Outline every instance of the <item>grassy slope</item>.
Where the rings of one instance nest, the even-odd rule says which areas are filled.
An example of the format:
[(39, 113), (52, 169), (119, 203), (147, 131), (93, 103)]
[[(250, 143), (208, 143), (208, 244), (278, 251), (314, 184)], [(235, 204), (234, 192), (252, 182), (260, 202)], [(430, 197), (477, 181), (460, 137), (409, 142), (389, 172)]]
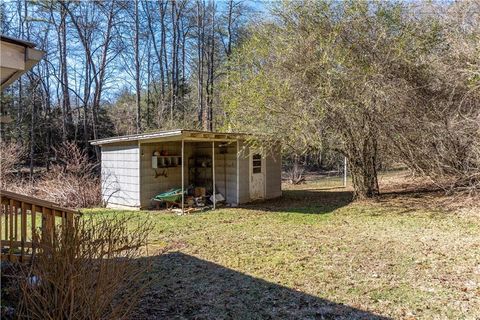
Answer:
[[(228, 209), (188, 216), (149, 212), (129, 212), (121, 214), (136, 215), (141, 219), (154, 219), (155, 230), (151, 238), (150, 252), (161, 250), (174, 251), (215, 263), (219, 266), (312, 296), (394, 318), (480, 318), (480, 220), (475, 215), (462, 215), (409, 206), (405, 202), (385, 201), (366, 203), (349, 203), (350, 193), (340, 190), (287, 190), (282, 199), (236, 209)], [(201, 309), (195, 301), (190, 304), (200, 318), (210, 318), (212, 309), (225, 310), (214, 296), (211, 301), (205, 302), (207, 311)], [(171, 317), (183, 313), (165, 306), (159, 311), (149, 311)], [(156, 290), (164, 294), (167, 287), (176, 284), (164, 279)], [(114, 211), (97, 209), (89, 212), (97, 214), (119, 214)], [(264, 316), (281, 316), (281, 308), (277, 308)], [(304, 317), (313, 317), (321, 312), (306, 313)], [(192, 296), (184, 295), (181, 299), (190, 299), (196, 294), (192, 292)], [(230, 317), (216, 312), (215, 317)], [(165, 299), (168, 295), (160, 295), (158, 299)], [(216, 287), (213, 278), (209, 285)], [(294, 312), (291, 317), (302, 315)], [(158, 272), (166, 272), (159, 266)]]

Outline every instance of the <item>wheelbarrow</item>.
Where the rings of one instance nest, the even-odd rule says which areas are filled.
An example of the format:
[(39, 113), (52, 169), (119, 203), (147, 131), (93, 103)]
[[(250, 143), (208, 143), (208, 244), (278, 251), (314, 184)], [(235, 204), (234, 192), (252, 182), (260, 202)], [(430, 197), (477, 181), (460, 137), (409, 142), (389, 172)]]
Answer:
[(166, 205), (167, 209), (174, 206), (175, 205), (181, 205), (182, 193), (182, 189), (180, 188), (173, 188), (159, 194), (155, 196), (155, 197), (151, 199), (156, 202), (164, 202)]

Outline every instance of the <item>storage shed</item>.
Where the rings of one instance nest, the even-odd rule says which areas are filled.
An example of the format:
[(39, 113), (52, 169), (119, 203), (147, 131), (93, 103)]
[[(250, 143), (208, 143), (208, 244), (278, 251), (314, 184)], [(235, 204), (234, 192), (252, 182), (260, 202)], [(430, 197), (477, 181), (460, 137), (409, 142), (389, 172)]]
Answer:
[(209, 132), (188, 130), (170, 130), (157, 132), (115, 137), (91, 141), (92, 145), (101, 146), (102, 197), (108, 207), (125, 208), (138, 208), (147, 209), (152, 207), (152, 199), (160, 193), (176, 188), (182, 190), (181, 203), (182, 211), (187, 204), (188, 189), (197, 188), (207, 194), (206, 199), (215, 205), (220, 198), (227, 204), (233, 206), (259, 199), (267, 199), (281, 196), (281, 151), (279, 145), (268, 151), (261, 154), (254, 151), (246, 142), (246, 134)]

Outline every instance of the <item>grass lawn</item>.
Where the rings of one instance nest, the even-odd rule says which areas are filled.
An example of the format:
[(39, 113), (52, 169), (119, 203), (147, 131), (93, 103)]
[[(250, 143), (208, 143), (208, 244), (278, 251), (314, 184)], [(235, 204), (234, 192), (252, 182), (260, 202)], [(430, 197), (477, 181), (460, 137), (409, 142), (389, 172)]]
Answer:
[(480, 312), (480, 214), (445, 211), (422, 205), (431, 202), (426, 194), (383, 195), (378, 201), (351, 203), (351, 193), (344, 189), (321, 190), (313, 183), (284, 191), (283, 198), (238, 208), (228, 208), (183, 217), (163, 212), (123, 212), (101, 209), (87, 210), (92, 214), (124, 214), (155, 221), (149, 252), (153, 257), (152, 276), (156, 276), (140, 307), (136, 318), (255, 319), (281, 318), (314, 319), (390, 318), (417, 319), (479, 319)]

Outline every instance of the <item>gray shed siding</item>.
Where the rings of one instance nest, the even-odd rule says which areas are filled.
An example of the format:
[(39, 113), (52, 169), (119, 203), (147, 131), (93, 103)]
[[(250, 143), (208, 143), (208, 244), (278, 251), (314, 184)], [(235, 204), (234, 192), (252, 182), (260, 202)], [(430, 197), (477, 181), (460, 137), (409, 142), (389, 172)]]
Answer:
[(106, 145), (102, 147), (101, 162), (102, 190), (102, 199), (110, 207), (120, 206), (137, 207), (140, 205), (140, 190), (139, 149), (137, 144), (131, 145)]
[(238, 187), (239, 193), (239, 204), (246, 203), (250, 201), (250, 173), (249, 160), (250, 162), (249, 155), (249, 148), (243, 141), (239, 141), (239, 149), (240, 153), (238, 157), (239, 163), (238, 162), (239, 171), (239, 175), (238, 179), (239, 183)]
[(266, 160), (265, 166), (266, 170), (265, 179), (265, 185), (266, 195), (265, 195), (267, 199), (272, 198), (280, 197), (282, 195), (281, 186), (281, 167), (282, 163), (281, 152), (280, 147), (275, 147), (273, 151), (267, 155)]
[[(168, 177), (160, 176), (155, 179), (155, 169), (152, 168), (152, 156), (155, 151), (167, 151), (169, 155), (181, 155), (181, 142), (167, 142), (141, 145), (140, 182), (140, 203), (142, 208), (146, 208), (150, 207), (151, 199), (158, 194), (172, 188), (181, 187), (181, 166), (165, 168), (158, 168), (156, 172), (166, 171)], [(187, 144), (185, 144), (185, 155), (187, 160), (189, 154)], [(185, 176), (185, 184), (189, 180)], [(187, 170), (185, 168), (185, 175), (187, 174)]]
[(228, 145), (226, 149), (227, 153), (223, 154), (220, 153), (220, 149), (218, 147), (220, 143), (216, 142), (215, 145), (215, 169), (216, 191), (221, 193), (225, 198), (227, 203), (237, 204), (237, 146), (236, 142)]

